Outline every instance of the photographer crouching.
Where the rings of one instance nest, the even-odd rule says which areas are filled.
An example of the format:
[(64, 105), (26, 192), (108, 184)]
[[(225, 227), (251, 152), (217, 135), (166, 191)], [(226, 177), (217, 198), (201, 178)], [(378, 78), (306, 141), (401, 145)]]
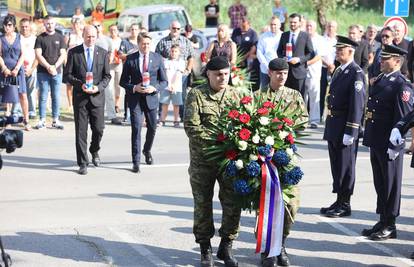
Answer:
[(14, 152), (16, 148), (21, 148), (23, 144), (23, 132), (20, 130), (5, 129), (7, 125), (15, 124), (20, 123), (23, 121), (23, 117), (5, 116), (4, 117), (0, 117), (0, 169), (2, 169), (3, 162), (2, 160), (1, 153), (5, 148), (6, 152), (6, 153), (10, 153)]

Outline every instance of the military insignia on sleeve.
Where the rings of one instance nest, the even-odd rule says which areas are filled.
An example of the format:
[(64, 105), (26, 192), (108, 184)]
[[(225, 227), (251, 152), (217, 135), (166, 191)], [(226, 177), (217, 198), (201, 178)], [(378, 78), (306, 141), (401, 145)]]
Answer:
[(407, 102), (410, 100), (411, 93), (410, 91), (406, 91), (406, 90), (402, 92), (402, 96), (401, 97), (402, 101)]
[(355, 82), (354, 86), (356, 91), (359, 92), (363, 89), (363, 82), (361, 81), (355, 81)]

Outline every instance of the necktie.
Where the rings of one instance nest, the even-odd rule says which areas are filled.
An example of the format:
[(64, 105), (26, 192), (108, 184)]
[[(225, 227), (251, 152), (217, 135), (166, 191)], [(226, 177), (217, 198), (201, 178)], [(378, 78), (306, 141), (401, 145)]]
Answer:
[(341, 73), (343, 71), (341, 67), (338, 67), (334, 72), (333, 77), (332, 75), (332, 80), (336, 79)]
[(295, 41), (296, 41), (295, 37), (295, 33), (292, 33), (291, 44), (292, 42), (292, 53), (295, 49)]
[(88, 72), (92, 72), (93, 59), (92, 58), (91, 52), (91, 48), (87, 48), (87, 68)]
[(147, 72), (148, 70), (148, 62), (147, 55), (144, 54), (143, 61), (143, 68), (142, 66), (143, 72)]

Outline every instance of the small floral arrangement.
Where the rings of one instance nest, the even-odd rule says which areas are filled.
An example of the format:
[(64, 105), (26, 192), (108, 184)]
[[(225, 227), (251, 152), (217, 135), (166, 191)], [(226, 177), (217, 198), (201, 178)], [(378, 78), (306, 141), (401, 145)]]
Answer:
[(303, 135), (298, 131), (307, 122), (295, 123), (296, 118), (302, 115), (302, 111), (298, 108), (292, 110), (289, 106), (283, 108), (283, 100), (276, 104), (272, 101), (267, 101), (258, 96), (246, 95), (238, 102), (234, 102), (226, 107), (219, 120), (217, 127), (212, 129), (211, 140), (215, 143), (206, 149), (206, 155), (209, 160), (218, 162), (225, 179), (232, 179), (234, 190), (237, 194), (238, 202), (242, 210), (257, 210), (259, 206), (262, 181), (262, 175), (264, 175), (266, 162), (268, 162), (277, 169), (278, 177), (282, 189), (283, 199), (285, 203), (292, 197), (291, 190), (303, 177), (303, 172), (297, 165), (297, 138)]

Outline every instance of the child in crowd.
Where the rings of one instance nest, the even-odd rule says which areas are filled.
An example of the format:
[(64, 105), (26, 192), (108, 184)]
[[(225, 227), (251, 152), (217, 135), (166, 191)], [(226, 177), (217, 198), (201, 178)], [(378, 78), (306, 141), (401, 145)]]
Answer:
[(161, 121), (163, 127), (165, 125), (165, 121), (168, 111), (168, 107), (171, 102), (173, 105), (174, 123), (174, 127), (180, 127), (179, 110), (179, 106), (183, 104), (182, 99), (182, 74), (186, 67), (185, 61), (180, 57), (180, 47), (177, 45), (172, 45), (170, 52), (170, 58), (164, 61), (166, 72), (168, 80), (168, 87), (162, 90), (160, 94), (160, 103), (162, 104)]

